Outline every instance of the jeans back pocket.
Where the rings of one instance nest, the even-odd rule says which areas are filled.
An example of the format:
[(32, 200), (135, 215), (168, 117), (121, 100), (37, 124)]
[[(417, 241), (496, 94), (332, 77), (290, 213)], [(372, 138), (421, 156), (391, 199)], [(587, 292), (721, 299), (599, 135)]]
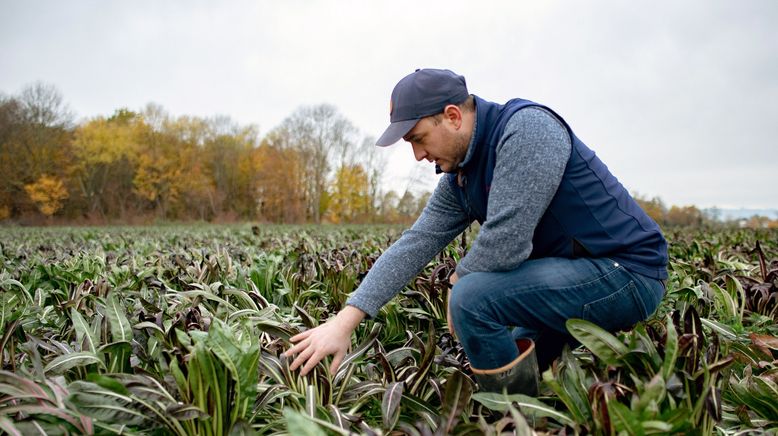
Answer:
[(605, 329), (612, 332), (629, 328), (638, 322), (646, 319), (648, 315), (633, 280), (630, 280), (626, 285), (609, 295), (586, 304), (583, 307), (582, 319), (592, 322)]

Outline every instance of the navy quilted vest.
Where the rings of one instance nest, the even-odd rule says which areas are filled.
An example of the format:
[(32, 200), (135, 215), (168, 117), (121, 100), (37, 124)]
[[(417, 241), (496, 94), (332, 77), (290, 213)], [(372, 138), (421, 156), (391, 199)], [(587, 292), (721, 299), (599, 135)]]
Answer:
[[(535, 230), (532, 241), (533, 249), (530, 258), (555, 257), (606, 257), (616, 260), (632, 271), (657, 279), (667, 279), (667, 244), (657, 224), (644, 212), (593, 151), (577, 138), (567, 123), (555, 113), (565, 126), (572, 140), (572, 152), (557, 191)], [(487, 218), (487, 203), (495, 165), (496, 147), (511, 116), (518, 110), (530, 106), (546, 107), (527, 100), (513, 99), (502, 105), (486, 101), (476, 96), (477, 124), (473, 153), (462, 168), (461, 187), (455, 173), (446, 175), (471, 219), (483, 223)]]

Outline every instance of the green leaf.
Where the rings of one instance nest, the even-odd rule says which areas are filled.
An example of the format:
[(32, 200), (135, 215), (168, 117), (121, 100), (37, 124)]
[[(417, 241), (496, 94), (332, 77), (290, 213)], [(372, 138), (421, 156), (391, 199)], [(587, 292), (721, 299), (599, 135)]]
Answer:
[(399, 407), (402, 397), (404, 386), (404, 382), (395, 382), (388, 385), (382, 399), (382, 416), (384, 427), (385, 429), (390, 430), (394, 428), (399, 417)]
[(526, 395), (520, 394), (503, 395), (503, 394), (488, 392), (478, 392), (472, 395), (472, 399), (478, 402), (491, 410), (503, 412), (508, 412), (511, 404), (517, 404), (522, 412), (528, 416), (535, 418), (542, 418), (544, 417), (553, 419), (561, 424), (574, 426), (575, 422), (566, 414), (557, 410), (537, 399)]
[(130, 395), (129, 391), (123, 384), (116, 380), (108, 376), (94, 373), (87, 374), (87, 380), (113, 392), (126, 396)]
[(331, 416), (335, 421), (336, 425), (340, 428), (347, 431), (350, 426), (349, 422), (346, 418), (343, 412), (334, 404), (327, 405), (327, 408)]
[(249, 400), (255, 396), (260, 352), (259, 347), (253, 344), (248, 334), (244, 336), (244, 340), (239, 342), (235, 337), (233, 331), (217, 319), (214, 319), (204, 343), (219, 359), (222, 364), (229, 370), (230, 376), (235, 382), (237, 388), (234, 393), (235, 408), (233, 412), (232, 422), (236, 422), (238, 418), (244, 418), (248, 410)]
[(663, 421), (653, 420), (643, 421), (641, 424), (647, 434), (670, 434), (673, 430), (673, 425), (669, 423)]
[(739, 307), (739, 313), (737, 319), (742, 322), (747, 304), (746, 305), (747, 298), (744, 290), (742, 285), (740, 281), (728, 274), (725, 277), (726, 286), (727, 290), (732, 297), (734, 301), (740, 302)]
[(8, 274), (4, 270), (0, 275), (0, 288), (5, 289), (10, 289), (10, 285), (13, 285), (17, 287), (21, 290), (27, 301), (31, 304), (33, 304), (34, 300), (28, 289), (20, 282), (14, 279), (10, 278)]
[(326, 436), (326, 434), (319, 426), (316, 422), (308, 418), (304, 415), (289, 408), (285, 408), (283, 414), (286, 421), (289, 434), (297, 436)]
[(76, 339), (78, 344), (86, 344), (86, 351), (96, 354), (97, 340), (91, 328), (80, 313), (75, 308), (71, 308), (70, 314), (76, 334)]
[[(169, 294), (176, 297), (188, 297), (193, 300), (198, 297), (202, 297), (206, 300), (213, 301), (217, 303), (229, 312), (233, 312), (239, 310), (237, 308), (225, 300), (217, 296), (213, 293), (200, 290), (192, 290), (188, 291), (180, 291)], [(196, 283), (192, 283), (191, 286), (202, 287), (203, 285)]]
[(76, 367), (94, 364), (98, 364), (102, 367), (104, 367), (103, 361), (93, 353), (89, 352), (76, 352), (60, 356), (51, 361), (44, 369), (44, 372), (48, 374), (61, 374), (70, 369)]
[(83, 382), (76, 382), (81, 384), (74, 387), (69, 399), (77, 408), (80, 412), (101, 422), (110, 423), (121, 423), (124, 425), (138, 425), (147, 420), (146, 414), (134, 409), (131, 398), (122, 396), (99, 388), (91, 388)]
[(83, 423), (76, 417), (67, 411), (56, 407), (45, 405), (31, 405), (22, 405), (6, 407), (2, 409), (4, 414), (12, 416), (19, 412), (21, 412), (32, 416), (37, 415), (46, 415), (60, 419), (74, 428), (81, 434), (86, 433), (83, 428)]
[(34, 398), (53, 403), (55, 402), (54, 398), (42, 387), (33, 381), (11, 371), (0, 370), (0, 392), (12, 397), (23, 396)]
[(6, 416), (0, 415), (0, 428), (11, 436), (22, 436), (22, 434)]
[(414, 395), (419, 395), (418, 391), (427, 379), (427, 375), (431, 369), (434, 359), (436, 347), (434, 327), (432, 323), (429, 323), (428, 339), (424, 347), (424, 352), (422, 361), (410, 380), (408, 392)]
[(608, 365), (617, 366), (621, 366), (620, 358), (629, 351), (627, 347), (613, 335), (600, 327), (588, 321), (580, 319), (570, 319), (566, 322), (566, 326), (571, 335), (590, 350), (599, 358)]
[[(723, 315), (724, 319), (736, 319), (738, 315), (737, 305), (734, 300), (732, 295), (728, 292), (722, 289), (715, 283), (705, 284), (707, 283), (702, 283), (702, 287), (707, 287), (713, 291), (717, 303), (723, 308), (723, 312), (719, 315)], [(731, 280), (732, 279), (727, 276), (727, 279)]]
[(450, 434), (459, 419), (465, 407), (470, 400), (473, 390), (473, 386), (467, 377), (460, 370), (455, 370), (449, 377), (446, 382), (443, 400), (441, 416), (442, 421), (439, 430), (445, 431), (445, 434)]
[(176, 405), (171, 405), (166, 408), (166, 413), (173, 418), (181, 421), (185, 421), (206, 416), (204, 412), (196, 406), (188, 404), (174, 404)]
[(135, 324), (131, 327), (136, 330), (140, 330), (149, 328), (158, 332), (162, 334), (163, 335), (165, 334), (164, 330), (161, 328), (156, 324), (152, 322), (146, 321)]
[(678, 343), (678, 336), (671, 317), (669, 314), (666, 318), (666, 341), (664, 347), (664, 360), (662, 366), (662, 375), (665, 381), (668, 381), (675, 370), (675, 367), (679, 352)]
[(616, 401), (607, 401), (608, 412), (615, 430), (619, 433), (625, 432), (626, 434), (633, 435), (642, 435), (644, 430), (640, 420), (628, 407)]
[(529, 425), (523, 415), (512, 405), (510, 405), (509, 408), (514, 424), (514, 434), (518, 436), (533, 436), (535, 433)]
[(658, 404), (662, 402), (666, 393), (665, 381), (661, 374), (657, 374), (647, 383), (643, 387), (642, 391), (639, 392), (639, 396), (637, 401), (633, 403), (632, 409), (641, 412), (645, 410), (652, 404)]
[(130, 372), (131, 368), (130, 363), (130, 359), (132, 352), (132, 346), (129, 342), (119, 341), (103, 345), (97, 351), (107, 354), (109, 363), (108, 371), (112, 373)]
[(336, 371), (335, 382), (336, 385), (347, 372), (349, 366), (374, 345), (382, 329), (382, 324), (378, 323), (374, 323), (372, 328), (366, 339), (350, 353), (346, 355)]
[(187, 384), (185, 376), (179, 367), (177, 359), (173, 358), (170, 363), (169, 368), (178, 389), (182, 396), (185, 401), (191, 401), (189, 389), (189, 385)]
[(717, 333), (723, 337), (729, 340), (737, 340), (738, 336), (731, 327), (720, 322), (711, 319), (701, 318), (701, 323)]
[(111, 334), (114, 342), (131, 342), (132, 338), (132, 327), (126, 316), (127, 311), (116, 296), (116, 293), (111, 293), (108, 297), (105, 309), (110, 328)]
[(775, 400), (778, 396), (778, 385), (773, 381), (765, 377), (757, 376), (752, 378), (752, 382), (748, 388), (748, 392), (750, 397), (746, 404), (761, 416), (774, 422), (778, 422), (778, 404)]
[(294, 309), (300, 317), (304, 325), (309, 329), (316, 327), (318, 324), (317, 320), (310, 315), (306, 310), (298, 305), (299, 304), (294, 303), (293, 306)]
[(305, 388), (305, 408), (307, 413), (309, 417), (314, 418), (316, 417), (316, 408), (318, 401), (317, 389), (315, 384), (308, 384)]

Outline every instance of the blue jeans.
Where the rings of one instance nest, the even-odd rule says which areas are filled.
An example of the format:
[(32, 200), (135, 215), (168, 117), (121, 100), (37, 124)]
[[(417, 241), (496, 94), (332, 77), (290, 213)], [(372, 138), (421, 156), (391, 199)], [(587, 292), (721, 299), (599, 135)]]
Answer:
[(565, 343), (575, 347), (577, 343), (567, 332), (565, 323), (568, 319), (577, 318), (588, 320), (612, 332), (629, 328), (639, 321), (644, 320), (655, 311), (665, 293), (662, 281), (631, 272), (616, 262), (607, 258), (589, 259), (544, 258), (526, 261), (513, 271), (471, 273), (461, 278), (452, 289), (449, 303), (454, 329), (473, 367), (479, 369), (492, 369), (502, 367), (518, 357), (518, 350), (513, 339), (526, 336), (535, 340), (539, 367), (543, 370), (560, 354)]

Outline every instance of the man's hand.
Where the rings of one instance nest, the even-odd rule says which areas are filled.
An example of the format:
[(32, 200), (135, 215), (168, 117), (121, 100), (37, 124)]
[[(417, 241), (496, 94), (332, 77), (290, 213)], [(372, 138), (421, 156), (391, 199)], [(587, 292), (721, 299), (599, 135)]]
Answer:
[[(447, 321), (449, 332), (453, 337), (457, 337), (456, 336), (451, 318), (450, 303), (451, 290), (450, 289), (447, 301)], [(454, 271), (449, 278), (449, 281), (452, 287), (458, 280), (458, 274)]]
[(295, 370), (305, 363), (300, 374), (304, 376), (309, 372), (327, 355), (334, 355), (329, 371), (334, 374), (344, 357), (350, 345), (351, 334), (361, 320), (365, 317), (365, 313), (353, 306), (347, 306), (336, 315), (336, 317), (317, 327), (306, 331), (292, 337), (290, 341), (296, 344), (283, 354), (288, 358), (296, 354), (297, 356), (290, 366), (290, 370)]

